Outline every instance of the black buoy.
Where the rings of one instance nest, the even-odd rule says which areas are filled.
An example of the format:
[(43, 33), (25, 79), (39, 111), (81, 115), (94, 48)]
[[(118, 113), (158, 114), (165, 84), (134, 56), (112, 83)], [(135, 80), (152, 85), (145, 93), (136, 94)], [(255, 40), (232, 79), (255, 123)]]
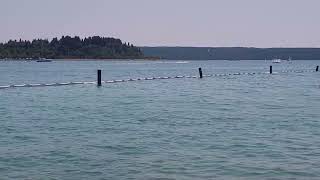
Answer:
[(272, 74), (273, 70), (272, 71), (272, 66), (270, 66), (270, 74)]
[(203, 78), (202, 70), (203, 69), (199, 68), (199, 77), (202, 78)]
[(319, 70), (319, 66), (316, 67), (316, 72), (320, 71)]
[(101, 82), (101, 70), (97, 70), (97, 86), (101, 86), (102, 85)]

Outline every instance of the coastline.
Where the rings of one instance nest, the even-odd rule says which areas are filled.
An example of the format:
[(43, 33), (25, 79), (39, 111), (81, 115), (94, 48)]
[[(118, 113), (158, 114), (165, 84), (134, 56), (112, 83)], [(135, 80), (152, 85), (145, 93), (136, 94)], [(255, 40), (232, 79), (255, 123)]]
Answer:
[[(157, 58), (151, 58), (145, 57), (147, 58), (122, 58), (116, 59), (118, 58), (106, 59), (95, 58), (90, 59), (84, 58), (64, 58), (52, 59), (48, 59), (46, 60), (59, 61), (158, 61), (163, 60), (165, 59)], [(21, 62), (35, 62), (39, 59), (26, 60), (28, 59), (12, 59), (9, 58), (5, 59), (0, 59), (0, 62), (20, 61)]]

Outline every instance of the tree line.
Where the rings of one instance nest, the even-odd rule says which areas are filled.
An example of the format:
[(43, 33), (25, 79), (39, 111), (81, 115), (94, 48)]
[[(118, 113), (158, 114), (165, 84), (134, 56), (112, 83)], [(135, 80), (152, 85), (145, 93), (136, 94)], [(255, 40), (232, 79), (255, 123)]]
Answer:
[(55, 59), (78, 59), (121, 59), (142, 58), (143, 54), (140, 48), (136, 47), (132, 44), (128, 43), (123, 43), (120, 39), (105, 37), (95, 36), (91, 37), (87, 37), (83, 39), (77, 36), (73, 37), (67, 36), (63, 36), (59, 39), (54, 37), (50, 42), (48, 39), (35, 39), (31, 41), (25, 40), (10, 40), (5, 43), (0, 43), (0, 58), (3, 59), (7, 58), (12, 59), (36, 59), (40, 58)]

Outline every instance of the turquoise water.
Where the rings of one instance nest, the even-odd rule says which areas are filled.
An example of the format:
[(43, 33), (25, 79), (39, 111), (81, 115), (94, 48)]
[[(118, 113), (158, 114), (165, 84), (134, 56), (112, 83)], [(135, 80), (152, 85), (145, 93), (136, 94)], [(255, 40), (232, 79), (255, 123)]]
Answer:
[[(320, 159), (320, 72), (288, 73), (276, 73), (285, 70), (314, 70), (320, 61), (296, 61), (289, 63), (273, 64), (275, 75), (265, 74), (211, 77), (200, 79), (173, 79), (105, 84), (100, 89), (93, 85), (82, 85), (51, 87), (40, 87), (0, 89), (0, 179), (125, 179), (319, 179)], [(270, 63), (263, 61), (201, 61), (179, 62), (169, 61), (157, 62), (137, 61), (106, 62), (98, 61), (37, 63), (19, 62), (0, 62), (0, 85), (28, 83), (44, 83), (78, 81), (95, 81), (97, 68), (103, 69), (103, 80), (160, 76), (197, 75), (197, 68), (202, 67), (205, 74), (247, 72), (268, 72)]]

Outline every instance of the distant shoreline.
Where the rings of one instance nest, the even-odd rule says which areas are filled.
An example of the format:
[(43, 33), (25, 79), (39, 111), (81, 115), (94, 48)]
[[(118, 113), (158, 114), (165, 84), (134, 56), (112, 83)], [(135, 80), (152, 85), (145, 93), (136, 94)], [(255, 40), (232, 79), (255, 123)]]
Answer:
[(286, 60), (290, 59), (295, 60), (320, 60), (320, 48), (267, 48), (233, 47), (139, 47), (145, 56), (152, 56), (159, 57), (163, 59), (180, 60), (199, 60), (203, 59), (212, 60), (264, 60), (279, 59)]
[[(46, 60), (59, 61), (159, 61), (164, 60), (166, 59), (154, 58), (141, 58), (123, 59), (98, 59), (76, 58), (61, 58), (57, 59), (48, 59)], [(39, 60), (37, 59), (28, 60), (26, 59), (14, 59), (8, 58), (6, 59), (0, 59), (0, 62), (3, 61), (9, 62), (12, 61), (31, 62), (36, 62)]]
[[(50, 60), (53, 62), (62, 62), (64, 61), (69, 62), (73, 61), (72, 62), (99, 61), (106, 61), (104, 62), (113, 61), (117, 61), (121, 62), (128, 61), (151, 61), (149, 62), (155, 61), (153, 62), (160, 61), (228, 61), (232, 62), (245, 61), (270, 61), (271, 63), (272, 59), (240, 59), (236, 60), (226, 59), (159, 59), (149, 59), (144, 58), (140, 59), (47, 59)], [(3, 60), (5, 59), (0, 59), (0, 62), (36, 62), (39, 60), (31, 60), (15, 59), (11, 59)], [(319, 61), (320, 59), (296, 59), (292, 61)], [(282, 59), (283, 61), (287, 61), (288, 60)]]

